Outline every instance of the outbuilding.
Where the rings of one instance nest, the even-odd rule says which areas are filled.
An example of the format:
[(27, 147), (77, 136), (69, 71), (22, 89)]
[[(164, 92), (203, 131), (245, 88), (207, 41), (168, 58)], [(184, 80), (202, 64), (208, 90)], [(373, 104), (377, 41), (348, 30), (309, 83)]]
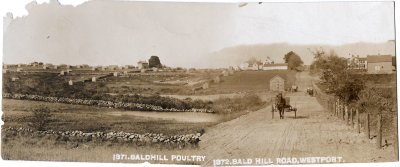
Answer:
[(278, 75), (274, 76), (274, 77), (270, 79), (270, 90), (273, 91), (284, 91), (285, 89), (285, 79)]
[(393, 73), (392, 55), (378, 55), (376, 56), (367, 56), (367, 72), (370, 74), (376, 74), (389, 73)]

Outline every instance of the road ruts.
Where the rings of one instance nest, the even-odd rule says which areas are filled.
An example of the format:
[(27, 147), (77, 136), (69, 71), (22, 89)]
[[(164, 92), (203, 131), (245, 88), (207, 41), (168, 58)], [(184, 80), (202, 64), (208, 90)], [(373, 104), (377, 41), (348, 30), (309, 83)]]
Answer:
[(280, 120), (277, 115), (273, 120), (271, 117), (271, 106), (268, 106), (263, 109), (249, 113), (231, 121), (219, 124), (206, 130), (206, 132), (200, 139), (200, 148), (195, 152), (206, 156), (206, 162), (200, 165), (207, 166), (212, 166), (212, 159), (259, 158), (294, 157), (317, 156), (340, 156), (347, 162), (362, 162), (389, 161), (394, 158), (390, 153), (394, 149), (389, 147), (385, 150), (379, 150), (375, 149), (374, 144), (365, 138), (364, 134), (359, 134), (354, 130), (347, 126), (340, 120), (330, 116), (317, 101), (315, 97), (308, 96), (304, 91), (310, 85), (313, 78), (306, 73), (298, 73), (296, 76), (300, 92), (291, 93), (286, 95), (291, 97), (291, 103), (296, 105), (298, 109), (297, 115), (297, 119), (294, 119), (294, 112), (285, 113), (285, 119)]

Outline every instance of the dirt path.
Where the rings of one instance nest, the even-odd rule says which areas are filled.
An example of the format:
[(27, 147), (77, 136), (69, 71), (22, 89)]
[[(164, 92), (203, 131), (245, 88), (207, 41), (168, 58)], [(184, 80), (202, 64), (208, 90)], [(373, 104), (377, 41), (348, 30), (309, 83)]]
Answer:
[(393, 147), (387, 147), (381, 150), (375, 149), (374, 140), (368, 140), (363, 133), (359, 134), (353, 129), (334, 117), (330, 116), (321, 106), (314, 97), (307, 96), (304, 91), (306, 87), (310, 86), (312, 77), (305, 73), (298, 73), (296, 76), (300, 91), (296, 93), (286, 95), (291, 97), (291, 104), (295, 103), (298, 110), (297, 119), (294, 119), (294, 113), (285, 113), (285, 120), (280, 120), (276, 113), (274, 119), (271, 118), (271, 107), (269, 106), (261, 110), (250, 113), (231, 121), (220, 124), (211, 129), (208, 129), (201, 139), (200, 148), (201, 153), (207, 156), (207, 161), (204, 165), (212, 165), (212, 159), (254, 158), (298, 157), (319, 156), (332, 156), (343, 157), (345, 162), (364, 162), (387, 161), (394, 161)]

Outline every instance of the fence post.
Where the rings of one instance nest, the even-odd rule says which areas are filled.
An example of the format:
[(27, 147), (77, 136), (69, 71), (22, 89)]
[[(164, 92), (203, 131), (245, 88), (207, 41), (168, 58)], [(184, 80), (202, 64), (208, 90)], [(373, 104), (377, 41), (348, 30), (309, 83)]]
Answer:
[(378, 138), (376, 140), (376, 145), (380, 150), (382, 143), (382, 121), (381, 123), (382, 119), (382, 114), (378, 114), (378, 124), (377, 122), (378, 130)]
[(353, 129), (354, 127), (354, 120), (353, 116), (354, 108), (352, 108), (350, 109), (350, 113), (351, 125)]
[(381, 148), (382, 138), (382, 126), (381, 122), (382, 116), (381, 114), (378, 114), (377, 129), (378, 129), (377, 134), (378, 132), (377, 137), (377, 148), (379, 149)]
[(341, 102), (340, 109), (341, 107), (342, 119), (345, 120), (345, 107), (343, 102)]
[(368, 112), (366, 116), (367, 117), (366, 120), (366, 126), (367, 136), (369, 140), (370, 138), (370, 121), (369, 123), (370, 119), (370, 115)]
[(349, 125), (349, 110), (347, 106), (347, 104), (345, 104), (344, 107), (344, 112), (346, 115), (346, 124)]
[(336, 111), (337, 106), (336, 108), (337, 102), (335, 98), (334, 100), (334, 108), (335, 116), (337, 116), (337, 109)]
[(331, 106), (331, 100), (329, 98), (328, 103), (328, 112), (331, 113), (332, 113)]
[(335, 105), (336, 116), (339, 117), (339, 106), (338, 101), (336, 98)]
[(359, 110), (360, 109), (356, 108), (356, 112), (357, 122), (357, 129), (359, 134), (360, 132), (360, 125), (361, 127), (360, 123), (360, 119)]

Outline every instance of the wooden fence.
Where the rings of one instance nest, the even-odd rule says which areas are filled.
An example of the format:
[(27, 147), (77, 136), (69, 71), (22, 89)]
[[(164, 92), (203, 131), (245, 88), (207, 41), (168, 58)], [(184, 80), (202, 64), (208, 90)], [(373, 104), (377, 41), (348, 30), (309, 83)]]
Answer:
[[(363, 112), (360, 108), (351, 105), (347, 105), (339, 99), (331, 95), (329, 95), (321, 91), (317, 85), (313, 84), (314, 94), (318, 101), (325, 109), (328, 112), (333, 116), (343, 121), (346, 125), (350, 126), (359, 133), (365, 132), (366, 137), (370, 140), (376, 139), (376, 147), (379, 149), (386, 146), (393, 144), (395, 150), (396, 157), (398, 157), (398, 142), (397, 129), (394, 129), (395, 133), (393, 134), (393, 129), (389, 130), (387, 129), (392, 128), (397, 128), (397, 114), (388, 114), (389, 112), (382, 112), (382, 111), (374, 113)], [(392, 141), (391, 143), (388, 143), (388, 139)], [(397, 113), (396, 111), (391, 113)], [(391, 124), (394, 126), (389, 126)]]

